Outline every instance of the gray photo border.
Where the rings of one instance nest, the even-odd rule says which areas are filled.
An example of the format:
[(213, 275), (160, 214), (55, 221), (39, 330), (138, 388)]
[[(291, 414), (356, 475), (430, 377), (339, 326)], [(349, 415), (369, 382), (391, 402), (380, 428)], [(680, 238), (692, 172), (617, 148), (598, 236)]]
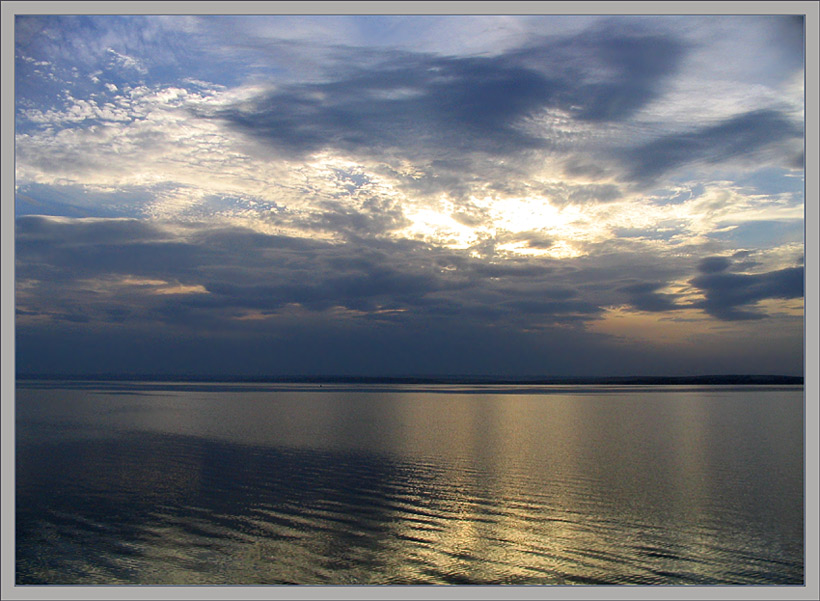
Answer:
[[(700, 597), (714, 599), (820, 599), (818, 584), (818, 479), (820, 424), (818, 405), (818, 239), (818, 168), (820, 156), (818, 149), (818, 72), (818, 18), (820, 3), (812, 1), (616, 2), (588, 1), (584, 2), (490, 1), (461, 2), (448, 0), (432, 2), (316, 1), (267, 2), (257, 1), (233, 2), (98, 2), (11, 1), (2, 3), (2, 130), (2, 195), (0, 224), (2, 257), (1, 319), (2, 353), (2, 473), (2, 562), (0, 574), (2, 599), (382, 599), (492, 599), (496, 598), (523, 599), (687, 599)], [(805, 476), (806, 537), (805, 586), (787, 587), (753, 586), (687, 586), (617, 586), (613, 587), (473, 586), (446, 587), (434, 586), (267, 587), (247, 586), (212, 587), (196, 586), (14, 586), (14, 397), (15, 393), (14, 294), (14, 17), (18, 14), (466, 14), (651, 14), (655, 15), (686, 14), (803, 14), (806, 18), (806, 160), (805, 241), (806, 259), (804, 385), (805, 415)]]

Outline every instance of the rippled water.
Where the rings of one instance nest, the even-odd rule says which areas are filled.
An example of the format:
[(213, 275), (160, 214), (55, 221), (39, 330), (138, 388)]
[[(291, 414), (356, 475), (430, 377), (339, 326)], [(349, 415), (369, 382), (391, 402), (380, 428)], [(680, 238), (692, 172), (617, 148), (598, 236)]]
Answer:
[(615, 387), (291, 386), (133, 383), (30, 383), (18, 383), (16, 406), (17, 584), (149, 583), (154, 584), (476, 584), (803, 584), (803, 388)]

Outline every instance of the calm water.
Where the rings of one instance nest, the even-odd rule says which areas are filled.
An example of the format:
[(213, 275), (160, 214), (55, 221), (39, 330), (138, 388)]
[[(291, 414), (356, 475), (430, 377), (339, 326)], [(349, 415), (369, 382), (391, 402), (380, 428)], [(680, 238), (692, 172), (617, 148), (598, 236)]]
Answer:
[(192, 584), (443, 584), (447, 583), (512, 584), (803, 584), (803, 388), (624, 387), (286, 386), (132, 383), (22, 383), (18, 384), (16, 406), (17, 582), (66, 584), (117, 583)]

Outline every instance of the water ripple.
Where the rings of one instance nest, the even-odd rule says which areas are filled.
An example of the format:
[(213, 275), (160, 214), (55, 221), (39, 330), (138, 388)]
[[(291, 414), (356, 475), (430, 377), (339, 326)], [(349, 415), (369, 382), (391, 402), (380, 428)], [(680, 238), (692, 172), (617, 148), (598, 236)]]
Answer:
[[(684, 435), (683, 452), (669, 453), (645, 427), (624, 442), (606, 440), (600, 429), (573, 434), (568, 423), (603, 421), (593, 403), (567, 403), (553, 395), (539, 406), (529, 394), (520, 406), (498, 394), (482, 411), (496, 421), (489, 425), (475, 417), (468, 435), (456, 426), (450, 437), (462, 436), (457, 446), (439, 435), (424, 439), (431, 417), (425, 404), (398, 404), (396, 424), (419, 419), (406, 440), (428, 445), (419, 452), (397, 452), (394, 444), (376, 450), (351, 443), (314, 448), (228, 440), (205, 413), (192, 414), (206, 424), (208, 435), (168, 433), (169, 407), (180, 410), (168, 397), (134, 397), (117, 392), (107, 414), (88, 402), (85, 430), (62, 411), (54, 423), (39, 414), (17, 431), (17, 582), (79, 584), (615, 584), (802, 584), (802, 517), (795, 503), (771, 507), (770, 488), (800, 490), (800, 475), (772, 473), (762, 482), (741, 475), (750, 450), (734, 454), (720, 428), (695, 430), (706, 442), (693, 451)], [(157, 430), (104, 430), (105, 420), (134, 419), (160, 424)], [(609, 404), (602, 415), (631, 425), (639, 416), (622, 416)], [(516, 425), (503, 436), (489, 437), (495, 423)], [(725, 402), (713, 406), (723, 424), (729, 421)], [(255, 428), (237, 417), (231, 433)], [(739, 424), (753, 437), (760, 420)], [(333, 415), (352, 428), (359, 422), (343, 413)], [(533, 420), (531, 411), (546, 411), (553, 419)], [(647, 412), (666, 407), (655, 400), (642, 408)], [(183, 390), (174, 393), (196, 408), (196, 402)], [(715, 455), (691, 460), (686, 453), (704, 454), (715, 448)], [(158, 417), (149, 412), (153, 402), (163, 406)], [(678, 422), (663, 423), (670, 433)]]

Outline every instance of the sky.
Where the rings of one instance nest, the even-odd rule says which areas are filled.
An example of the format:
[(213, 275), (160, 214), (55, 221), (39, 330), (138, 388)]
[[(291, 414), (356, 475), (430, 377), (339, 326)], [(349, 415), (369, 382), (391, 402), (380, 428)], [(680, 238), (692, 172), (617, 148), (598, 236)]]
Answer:
[(366, 375), (618, 376), (622, 375), (803, 374), (804, 300), (804, 47), (802, 18), (782, 16), (17, 16), (15, 23), (15, 369), (21, 374)]

